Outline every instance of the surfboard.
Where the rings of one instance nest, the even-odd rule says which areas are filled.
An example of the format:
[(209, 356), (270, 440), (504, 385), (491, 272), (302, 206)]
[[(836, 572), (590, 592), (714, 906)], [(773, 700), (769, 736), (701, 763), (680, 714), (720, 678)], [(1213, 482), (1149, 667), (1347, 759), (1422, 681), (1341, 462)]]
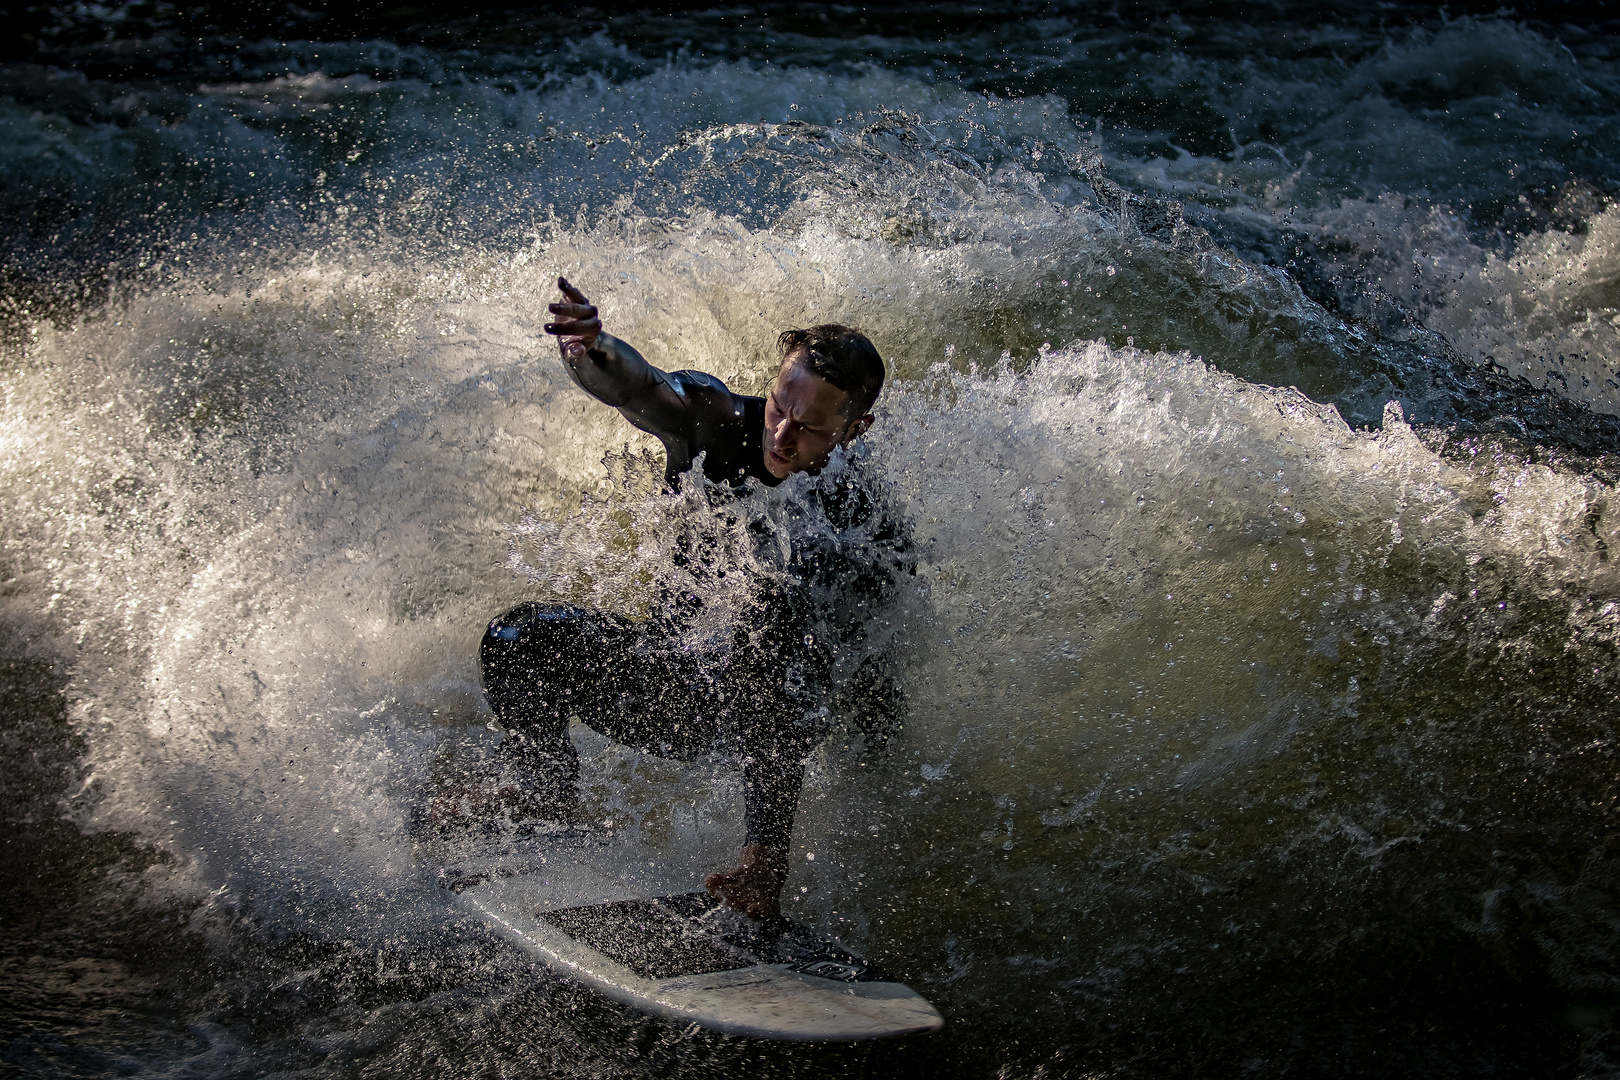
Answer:
[(730, 1034), (790, 1041), (857, 1041), (931, 1032), (944, 1025), (941, 1015), (926, 999), (856, 952), (787, 917), (755, 922), (735, 914), (693, 884), (702, 878), (688, 862), (622, 837), (574, 834), (468, 837), (447, 854), (438, 879), (451, 902), (543, 965), (630, 1006), (672, 1021)]

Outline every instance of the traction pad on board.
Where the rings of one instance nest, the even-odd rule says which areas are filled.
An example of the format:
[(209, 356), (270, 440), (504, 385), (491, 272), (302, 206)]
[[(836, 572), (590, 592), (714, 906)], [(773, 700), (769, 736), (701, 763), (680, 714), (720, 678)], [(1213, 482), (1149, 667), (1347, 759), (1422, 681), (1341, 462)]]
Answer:
[(534, 917), (554, 926), (644, 978), (660, 980), (679, 976), (714, 973), (761, 965), (783, 965), (796, 972), (841, 982), (892, 981), (873, 964), (817, 936), (812, 930), (783, 917), (756, 923), (723, 911), (721, 903), (704, 891), (663, 897), (612, 902), (582, 907), (536, 912)]

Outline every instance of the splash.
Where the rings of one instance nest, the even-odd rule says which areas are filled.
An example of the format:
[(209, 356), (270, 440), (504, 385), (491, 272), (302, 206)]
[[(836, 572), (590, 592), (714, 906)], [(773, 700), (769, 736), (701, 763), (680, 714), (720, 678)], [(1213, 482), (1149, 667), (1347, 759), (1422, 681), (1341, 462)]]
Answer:
[[(1075, 1044), (1122, 1061), (1243, 1041), (1244, 1009), (1298, 1013), (1299, 970), (1334, 972), (1320, 1014), (1342, 1015), (1362, 978), (1417, 967), (1558, 1002), (1614, 994), (1611, 724), (1617, 619), (1610, 429), (1573, 403), (1612, 408), (1614, 210), (1594, 191), (1519, 175), (1523, 146), (1612, 100), (1605, 67), (1506, 21), (1460, 20), (1225, 80), (1218, 61), (1147, 63), (1135, 45), (1053, 53), (1044, 87), (1018, 100), (890, 64), (784, 67), (744, 57), (650, 61), (605, 34), (538, 61), (480, 54), (458, 75), (429, 47), (266, 45), (182, 87), (26, 72), (5, 102), (7, 211), (8, 265), (0, 427), (7, 654), (58, 675), (83, 753), (61, 809), (90, 836), (127, 832), (169, 858), (170, 886), (261, 937), (314, 942), (285, 969), (338, 971), (343, 1019), (290, 1011), (288, 1046), (385, 1021), (366, 994), (404, 1006), (389, 1038), (416, 1048), (414, 1021), (461, 993), (433, 1033), (500, 1010), (521, 980), (457, 935), (414, 862), (403, 825), (436, 773), (495, 746), (476, 671), (476, 638), (490, 616), (523, 599), (564, 599), (645, 617), (666, 580), (713, 598), (693, 644), (744, 618), (784, 558), (711, 491), (659, 492), (657, 446), (570, 385), (540, 330), (557, 272), (584, 286), (616, 332), (665, 368), (702, 368), (747, 393), (764, 387), (780, 328), (831, 319), (866, 327), (895, 373), (861, 460), (911, 531), (918, 573), (884, 635), (906, 646), (910, 717), (883, 753), (839, 730), (816, 758), (796, 836), (793, 913), (876, 951), (972, 1029), (1020, 1013), (998, 1053), (1039, 1028), (1042, 1062)], [(576, 733), (587, 751), (587, 800), (620, 828), (734, 830), (738, 800), (724, 769), (666, 767)], [(1140, 60), (1159, 96), (1187, 99), (1155, 136), (1071, 115), (1119, 70)], [(1441, 182), (1514, 95), (1542, 103), (1478, 168)], [(792, 539), (805, 485), (745, 498)], [(1225, 137), (1219, 83), (1277, 102)], [(566, 1043), (565, 1006), (545, 997), (523, 1037)], [(714, 559), (700, 570), (676, 558), (696, 537)], [(271, 956), (221, 930), (222, 952)], [(1398, 1001), (1451, 1000), (1438, 982)], [(402, 974), (443, 961), (444, 983)]]

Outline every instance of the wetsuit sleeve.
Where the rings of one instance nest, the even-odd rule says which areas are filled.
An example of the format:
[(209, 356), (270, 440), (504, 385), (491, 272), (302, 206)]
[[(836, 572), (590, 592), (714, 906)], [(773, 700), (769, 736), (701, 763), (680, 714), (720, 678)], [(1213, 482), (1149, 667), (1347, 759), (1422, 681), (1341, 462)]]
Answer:
[(656, 436), (666, 443), (687, 444), (691, 438), (693, 419), (688, 398), (670, 374), (651, 365), (631, 346), (603, 332), (581, 358), (570, 359), (565, 355), (563, 362), (574, 382), (594, 398), (617, 409), (636, 427)]
[(748, 758), (743, 767), (746, 844), (758, 844), (785, 853), (789, 850), (793, 825), (804, 776), (804, 761), (801, 753), (786, 749), (764, 751)]

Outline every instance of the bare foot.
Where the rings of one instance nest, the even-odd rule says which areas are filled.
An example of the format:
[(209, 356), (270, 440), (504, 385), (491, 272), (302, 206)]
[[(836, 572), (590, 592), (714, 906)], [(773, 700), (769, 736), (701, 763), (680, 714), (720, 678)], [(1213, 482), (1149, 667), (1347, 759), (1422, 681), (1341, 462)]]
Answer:
[(710, 894), (721, 898), (730, 909), (755, 919), (773, 918), (780, 915), (780, 893), (787, 877), (787, 854), (758, 844), (743, 847), (739, 866), (732, 871), (711, 873), (705, 879), (705, 887)]

